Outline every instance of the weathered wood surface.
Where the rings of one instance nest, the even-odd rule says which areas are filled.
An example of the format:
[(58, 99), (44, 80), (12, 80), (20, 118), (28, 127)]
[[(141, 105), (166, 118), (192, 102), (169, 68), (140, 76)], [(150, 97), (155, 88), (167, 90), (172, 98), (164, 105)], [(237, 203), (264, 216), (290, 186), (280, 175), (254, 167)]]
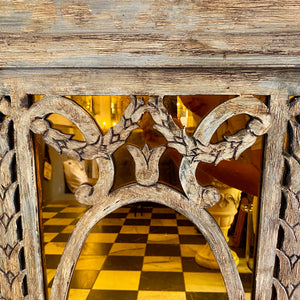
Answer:
[(263, 174), (260, 202), (260, 214), (258, 230), (258, 243), (256, 257), (256, 263), (255, 284), (256, 288), (254, 292), (256, 300), (268, 300), (272, 299), (273, 272), (274, 268), (279, 224), (278, 219), (280, 210), (281, 196), (281, 186), (283, 170), (283, 158), (282, 153), (284, 149), (284, 143), (287, 127), (288, 105), (288, 94), (279, 91), (270, 96), (270, 112), (272, 116), (272, 126), (268, 132), (267, 143), (265, 150)]
[(27, 94), (70, 95), (176, 95), (213, 94), (236, 95), (269, 95), (283, 91), (290, 95), (300, 95), (300, 73), (299, 69), (263, 69), (259, 70), (255, 69), (224, 69), (220, 68), (208, 69), (191, 68), (159, 69), (122, 69), (30, 69), (0, 70), (0, 91), (2, 95), (8, 95), (14, 90), (16, 85)]
[[(257, 136), (266, 133), (271, 124), (271, 117), (266, 106), (253, 96), (240, 96), (224, 102), (207, 115), (199, 125), (192, 137), (187, 136), (184, 129), (178, 127), (163, 105), (163, 96), (150, 97), (146, 103), (142, 97), (131, 96), (131, 102), (127, 107), (119, 123), (104, 135), (89, 115), (70, 100), (60, 96), (45, 96), (29, 108), (27, 119), (31, 119), (31, 130), (36, 133), (41, 134), (45, 142), (54, 147), (57, 151), (79, 159), (97, 159), (99, 171), (99, 179), (94, 186), (85, 184), (76, 189), (75, 196), (79, 202), (93, 206), (79, 222), (66, 247), (55, 277), (52, 290), (51, 299), (66, 299), (73, 270), (86, 237), (93, 226), (104, 216), (122, 205), (140, 201), (157, 201), (178, 210), (188, 217), (200, 228), (211, 247), (219, 264), (227, 288), (229, 300), (245, 299), (243, 288), (232, 255), (224, 237), (212, 218), (202, 209), (216, 203), (219, 199), (217, 190), (213, 187), (203, 187), (197, 183), (195, 171), (199, 161), (212, 162), (218, 163), (220, 158), (237, 158), (239, 154), (239, 148), (246, 149), (253, 144)], [(112, 159), (113, 152), (123, 145), (131, 132), (138, 127), (137, 123), (145, 113), (151, 114), (154, 122), (154, 128), (160, 132), (166, 139), (169, 147), (176, 149), (183, 157), (179, 171), (179, 177), (185, 193), (185, 196), (167, 186), (158, 183), (159, 174), (158, 169), (158, 162), (166, 147), (158, 147), (150, 150), (146, 144), (142, 150), (132, 146), (128, 146), (136, 165), (136, 183), (132, 186), (124, 186), (111, 194), (110, 190), (113, 184), (115, 169)], [(249, 121), (246, 129), (242, 129), (218, 144), (210, 144), (209, 139), (222, 122), (234, 115), (242, 113), (248, 113), (255, 118)], [(86, 134), (86, 142), (80, 142), (70, 139), (70, 136), (51, 128), (46, 119), (51, 107), (53, 113), (59, 113), (69, 118)], [(210, 131), (205, 130), (208, 124), (214, 124)]]
[(283, 194), (281, 206), (282, 206), (282, 212), (279, 217), (279, 224), (284, 234), (280, 238), (276, 254), (279, 261), (273, 281), (278, 299), (289, 300), (293, 300), (300, 299), (300, 258), (299, 260), (300, 252), (300, 181), (300, 168), (299, 159), (300, 155), (299, 146), (299, 122), (295, 121), (294, 117), (299, 116), (300, 112), (299, 107), (299, 98), (291, 100), (289, 114), (290, 114), (288, 143), (285, 154), (286, 166), (287, 168), (282, 188)]
[(299, 66), (300, 44), (299, 30), (300, 22), (300, 0), (267, 0), (260, 2), (253, 0), (234, 1), (230, 0), (221, 1), (199, 0), (195, 1), (169, 0), (164, 1), (150, 0), (141, 1), (97, 0), (82, 1), (76, 0), (59, 1), (47, 0), (24, 1), (5, 0), (1, 2), (0, 67), (10, 68), (21, 67), (169, 67), (181, 66), (214, 67), (244, 66), (267, 67), (290, 67)]

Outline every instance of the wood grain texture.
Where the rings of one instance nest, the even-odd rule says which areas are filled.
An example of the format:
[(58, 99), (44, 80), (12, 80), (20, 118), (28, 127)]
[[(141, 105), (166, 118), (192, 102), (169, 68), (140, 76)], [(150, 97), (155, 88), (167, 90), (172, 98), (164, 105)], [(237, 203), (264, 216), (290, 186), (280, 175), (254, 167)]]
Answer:
[(300, 115), (299, 104), (299, 99), (296, 98), (291, 101), (290, 106), (289, 134), (288, 139), (289, 144), (285, 153), (286, 169), (284, 184), (282, 187), (283, 194), (282, 201), (282, 212), (279, 217), (279, 224), (282, 234), (279, 238), (278, 248), (276, 252), (278, 259), (278, 263), (276, 273), (273, 280), (274, 285), (278, 299), (291, 300), (300, 299), (300, 280), (299, 276), (300, 272), (300, 242), (299, 244), (300, 236), (300, 206), (299, 202), (300, 190), (299, 173), (300, 175), (299, 153), (299, 123), (293, 119)]
[(20, 258), (24, 260), (24, 256), (23, 231), (20, 222), (21, 213), (19, 205), (16, 205), (20, 200), (17, 193), (18, 187), (18, 183), (12, 171), (14, 169), (15, 159), (15, 151), (13, 143), (10, 142), (13, 137), (13, 122), (11, 117), (7, 117), (0, 125), (0, 180), (1, 184), (0, 191), (0, 298), (6, 300), (19, 300), (24, 299), (23, 288), (28, 286), (23, 282), (27, 272), (23, 261), (23, 266), (20, 262)]
[(267, 143), (264, 159), (264, 169), (261, 189), (260, 206), (260, 213), (258, 231), (258, 243), (256, 256), (257, 264), (255, 276), (255, 299), (267, 300), (272, 299), (272, 290), (273, 274), (275, 262), (276, 251), (275, 251), (277, 242), (279, 225), (278, 221), (281, 199), (281, 183), (283, 171), (283, 158), (282, 154), (284, 147), (284, 143), (286, 132), (288, 109), (287, 105), (288, 98), (288, 94), (279, 91), (270, 96), (270, 111), (272, 118), (272, 126), (268, 132)]
[(300, 94), (300, 73), (298, 69), (233, 69), (215, 68), (209, 69), (195, 68), (147, 69), (143, 68), (135, 69), (60, 69), (46, 69), (28, 69), (0, 70), (0, 90), (2, 94), (8, 95), (13, 91), (16, 84), (27, 94), (68, 95), (186, 95), (205, 94), (209, 95), (213, 94), (234, 95), (269, 95), (283, 91), (291, 95), (296, 95)]
[(235, 66), (274, 67), (292, 67), (299, 66), (300, 40), (298, 33), (300, 22), (300, 4), (298, 0), (267, 0), (262, 3), (254, 0), (237, 2), (232, 0), (218, 1), (201, 0), (194, 1), (168, 0), (161, 1), (153, 0), (138, 1), (100, 0), (91, 0), (83, 2), (78, 0), (57, 1), (49, 0), (22, 1), (4, 0), (1, 4), (0, 67), (12, 68), (29, 67), (179, 67), (230, 67)]

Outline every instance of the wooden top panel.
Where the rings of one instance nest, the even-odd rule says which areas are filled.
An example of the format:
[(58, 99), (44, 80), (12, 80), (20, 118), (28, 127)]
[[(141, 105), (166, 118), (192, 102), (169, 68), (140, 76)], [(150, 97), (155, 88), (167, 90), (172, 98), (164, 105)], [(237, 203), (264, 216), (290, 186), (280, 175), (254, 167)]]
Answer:
[(300, 0), (267, 0), (263, 1), (251, 0), (234, 1), (230, 0), (145, 0), (141, 1), (123, 0), (66, 0), (62, 1), (46, 0), (0, 0), (1, 13), (0, 24), (0, 67), (127, 67), (238, 67), (242, 66), (285, 67), (300, 66), (300, 38), (299, 34), (300, 22)]

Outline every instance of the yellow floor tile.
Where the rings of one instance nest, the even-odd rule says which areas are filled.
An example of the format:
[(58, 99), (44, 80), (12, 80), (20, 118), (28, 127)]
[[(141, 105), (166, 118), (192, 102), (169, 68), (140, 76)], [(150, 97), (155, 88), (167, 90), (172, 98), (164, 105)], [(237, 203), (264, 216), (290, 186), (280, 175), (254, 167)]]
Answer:
[(57, 213), (58, 212), (42, 212), (42, 218), (47, 219), (53, 218)]
[(47, 269), (47, 283), (49, 284), (54, 277), (56, 272), (56, 269)]
[(146, 241), (150, 244), (179, 244), (179, 236), (176, 234), (149, 234), (148, 237), (148, 241)]
[(87, 256), (83, 255), (79, 257), (79, 258), (75, 268), (77, 270), (100, 270), (106, 258), (106, 256)]
[(247, 300), (251, 300), (251, 293), (245, 293), (245, 299)]
[(78, 213), (83, 212), (87, 210), (87, 207), (68, 207), (64, 208), (61, 212), (62, 213)]
[(105, 218), (101, 220), (98, 223), (98, 225), (123, 225), (123, 224), (125, 220), (125, 218)]
[(138, 290), (140, 278), (141, 271), (100, 271), (100, 272), (97, 278), (93, 287), (93, 289), (116, 290)]
[(138, 243), (114, 243), (110, 251), (109, 255), (126, 256), (144, 256), (146, 247), (146, 244)]
[(87, 238), (86, 241), (88, 243), (114, 243), (118, 234), (116, 233), (90, 233)]
[(56, 237), (59, 233), (56, 233), (46, 232), (44, 233), (43, 234), (43, 239), (45, 243), (48, 243), (49, 242)]
[(148, 271), (167, 272), (182, 272), (182, 270), (181, 257), (171, 256), (145, 256), (144, 259), (143, 267), (142, 271)]
[(186, 220), (189, 218), (187, 218), (183, 215), (179, 213), (176, 213), (176, 219), (181, 219)]
[(197, 227), (191, 226), (178, 226), (178, 233), (184, 235), (198, 235), (200, 234), (196, 228)]
[(176, 292), (158, 291), (139, 291), (137, 300), (180, 300), (186, 300), (186, 297), (185, 292)]
[(86, 300), (90, 291), (90, 289), (70, 289), (69, 292), (68, 300)]
[(75, 220), (72, 218), (53, 218), (48, 220), (43, 224), (46, 225), (69, 225)]
[(219, 273), (208, 273), (188, 272), (184, 272), (184, 279), (185, 283), (186, 291), (191, 292), (209, 292), (213, 291), (217, 293), (226, 293), (226, 289), (223, 280), (222, 275)]
[(62, 254), (64, 249), (66, 245), (66, 242), (51, 242), (47, 244), (46, 243), (44, 250), (45, 250), (45, 254), (60, 255)]
[(149, 226), (140, 226), (128, 225), (124, 225), (121, 230), (120, 233), (124, 233), (141, 234), (148, 234), (150, 229)]
[(177, 226), (177, 220), (175, 219), (151, 219), (151, 226)]
[(201, 245), (197, 244), (182, 244), (180, 245), (181, 255), (183, 257), (195, 257), (195, 256), (197, 252), (201, 247)]

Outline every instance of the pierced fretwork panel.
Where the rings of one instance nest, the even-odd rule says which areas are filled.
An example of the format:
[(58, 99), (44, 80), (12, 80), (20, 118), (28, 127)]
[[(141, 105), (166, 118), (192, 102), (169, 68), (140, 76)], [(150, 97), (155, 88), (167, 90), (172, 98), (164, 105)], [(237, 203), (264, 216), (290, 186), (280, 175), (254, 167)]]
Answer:
[(294, 97), (290, 103), (290, 118), (288, 126), (289, 127), (287, 139), (286, 152), (284, 153), (285, 159), (285, 176), (282, 188), (282, 204), (279, 222), (280, 228), (279, 233), (278, 248), (276, 252), (278, 260), (276, 268), (276, 274), (274, 278), (274, 286), (276, 291), (277, 299), (287, 300), (291, 299), (295, 300), (300, 298), (300, 248), (300, 210), (299, 206), (300, 188), (299, 176), (300, 172), (300, 150), (299, 145), (300, 139), (300, 127), (299, 123), (300, 109), (300, 102), (299, 97)]
[[(44, 96), (30, 107), (29, 112), (32, 132), (41, 135), (45, 142), (59, 152), (79, 160), (97, 160), (99, 177), (95, 185), (84, 184), (75, 190), (75, 197), (81, 204), (92, 205), (77, 223), (64, 251), (54, 279), (51, 294), (51, 300), (67, 299), (69, 285), (74, 267), (78, 259), (82, 246), (90, 231), (97, 222), (114, 210), (126, 204), (142, 201), (154, 201), (169, 206), (191, 219), (204, 235), (211, 247), (221, 270), (228, 293), (230, 299), (245, 299), (245, 295), (237, 269), (226, 241), (220, 229), (204, 208), (213, 206), (220, 200), (220, 194), (214, 186), (203, 186), (198, 183), (195, 172), (199, 162), (204, 162), (217, 164), (221, 161), (227, 159), (237, 159), (243, 151), (254, 144), (258, 136), (265, 134), (271, 125), (271, 119), (267, 106), (253, 96), (244, 96), (234, 97), (217, 106), (202, 120), (190, 136), (185, 129), (172, 118), (163, 102), (163, 97), (156, 96), (147, 98), (132, 96), (119, 122), (106, 131), (91, 117), (89, 113), (67, 97), (49, 96)], [(115, 174), (118, 165), (113, 163), (113, 155), (120, 147), (124, 146), (131, 133), (138, 128), (141, 121), (146, 116), (153, 121), (153, 129), (163, 137), (167, 143), (153, 147), (146, 144), (141, 147), (134, 145), (126, 145), (127, 150), (131, 155), (135, 165), (135, 182), (112, 190)], [(182, 156), (179, 167), (179, 178), (183, 191), (179, 191), (159, 182), (159, 162), (167, 147), (175, 150)], [(214, 133), (222, 123), (234, 116), (241, 114), (249, 115), (250, 119), (246, 127), (231, 135), (227, 136), (217, 143), (212, 143), (211, 139)], [(47, 118), (52, 113), (59, 114), (65, 117), (75, 124), (85, 137), (81, 140), (75, 140), (71, 134), (64, 133), (52, 127)]]
[[(14, 300), (23, 299), (27, 294), (26, 273), (24, 252), (23, 235), (21, 220), (20, 202), (19, 193), (19, 185), (16, 172), (16, 163), (14, 137), (14, 126), (13, 119), (9, 116), (0, 113), (0, 118), (0, 205), (0, 298), (4, 300)], [(2, 105), (5, 101), (9, 107), (10, 99), (6, 97), (1, 98)]]

